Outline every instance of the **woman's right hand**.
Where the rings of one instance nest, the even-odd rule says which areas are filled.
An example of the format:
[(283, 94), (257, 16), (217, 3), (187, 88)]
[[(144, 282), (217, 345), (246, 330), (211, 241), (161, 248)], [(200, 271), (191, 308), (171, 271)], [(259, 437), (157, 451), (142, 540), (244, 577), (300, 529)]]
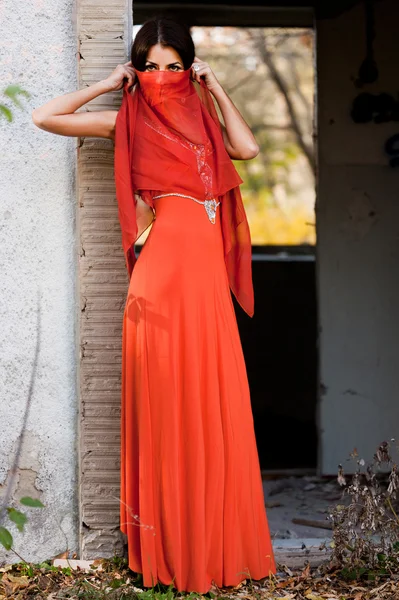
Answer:
[(124, 83), (124, 79), (127, 79), (129, 89), (135, 84), (136, 80), (136, 76), (135, 69), (130, 61), (124, 64), (119, 64), (109, 76), (102, 81), (106, 84), (110, 91), (117, 91), (123, 88)]

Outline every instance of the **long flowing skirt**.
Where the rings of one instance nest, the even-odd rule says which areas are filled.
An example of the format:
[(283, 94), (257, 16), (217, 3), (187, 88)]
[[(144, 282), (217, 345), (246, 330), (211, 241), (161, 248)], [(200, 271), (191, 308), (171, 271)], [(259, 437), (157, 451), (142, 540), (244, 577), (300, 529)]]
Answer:
[(120, 528), (127, 535), (129, 568), (142, 574), (144, 586), (173, 583), (178, 590), (205, 593), (212, 586), (234, 586), (247, 577), (258, 580), (275, 573), (276, 569), (266, 513), (246, 368), (224, 261), (219, 206), (215, 225), (210, 222), (203, 206), (187, 198), (169, 196), (155, 200), (156, 219), (135, 265), (129, 286), (123, 321), (122, 400), (121, 425), (121, 479)]

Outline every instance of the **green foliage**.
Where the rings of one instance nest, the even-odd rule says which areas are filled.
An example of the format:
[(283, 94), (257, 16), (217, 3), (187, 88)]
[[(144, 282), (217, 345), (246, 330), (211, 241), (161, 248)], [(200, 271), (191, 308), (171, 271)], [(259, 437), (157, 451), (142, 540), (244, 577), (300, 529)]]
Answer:
[[(23, 106), (19, 100), (18, 95), (27, 97), (25, 98), (30, 98), (30, 94), (25, 90), (18, 85), (12, 84), (7, 87), (3, 92), (3, 94), (12, 104), (18, 108), (23, 109)], [(0, 102), (0, 118), (1, 116), (9, 122), (13, 122), (13, 115), (11, 109), (6, 105)]]
[[(28, 520), (26, 514), (12, 507), (6, 507), (6, 511), (9, 519), (11, 522), (15, 523), (19, 531), (23, 532), (25, 524)], [(0, 525), (0, 544), (7, 550), (12, 549), (13, 539), (11, 532), (5, 527)], [(20, 499), (20, 503), (29, 507), (40, 508), (45, 507), (39, 499), (37, 499), (26, 496)]]
[(10, 109), (6, 106), (2, 104), (0, 104), (0, 115), (1, 115), (6, 118), (7, 121), (10, 122), (12, 121), (12, 113)]
[(25, 523), (27, 522), (27, 516), (23, 513), (19, 511), (12, 507), (8, 507), (7, 510), (9, 519), (16, 524), (19, 531), (23, 531)]
[(13, 539), (11, 534), (5, 527), (1, 526), (0, 527), (0, 542), (4, 547), (6, 550), (10, 550), (13, 542)]
[(35, 565), (30, 564), (26, 563), (22, 563), (21, 567), (21, 571), (20, 571), (22, 576), (33, 577), (34, 577), (35, 571)]
[(22, 574), (32, 577), (34, 576), (36, 571), (39, 570), (42, 572), (57, 573), (61, 572), (68, 576), (72, 576), (73, 570), (69, 567), (61, 567), (53, 565), (51, 560), (49, 559), (39, 563), (21, 563), (20, 569)]
[(24, 497), (20, 499), (20, 503), (26, 506), (33, 507), (44, 507), (44, 506), (40, 500), (29, 497)]

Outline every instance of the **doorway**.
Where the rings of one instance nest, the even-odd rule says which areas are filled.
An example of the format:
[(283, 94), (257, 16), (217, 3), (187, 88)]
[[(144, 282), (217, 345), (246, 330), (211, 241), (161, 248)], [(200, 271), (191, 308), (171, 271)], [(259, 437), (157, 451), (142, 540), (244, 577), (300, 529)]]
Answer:
[(313, 135), (314, 64), (313, 28), (195, 26), (192, 32), (198, 56), (210, 64), (221, 83), (252, 129), (260, 147), (260, 154), (251, 161), (233, 161), (244, 182), (241, 189), (250, 227), (253, 247), (253, 275), (256, 307), (253, 319), (249, 319), (235, 302), (236, 312), (247, 366), (260, 462), (263, 470), (315, 468), (317, 462), (316, 408), (317, 387), (315, 249), (316, 240), (314, 207), (315, 199)]
[(315, 154), (313, 146), (314, 64), (314, 39), (310, 15), (303, 12), (280, 15), (287, 27), (267, 26), (271, 19), (277, 22), (278, 15), (260, 7), (256, 16), (257, 26), (253, 26), (247, 13), (237, 7), (229, 15), (205, 5), (198, 6), (194, 17), (189, 4), (181, 9), (157, 5), (158, 13), (151, 6), (134, 3), (134, 34), (140, 23), (155, 14), (174, 14), (192, 24), (191, 31), (199, 57), (210, 64), (219, 80), (253, 130), (260, 146), (259, 156), (250, 161), (233, 161), (243, 180), (241, 189), (250, 227), (253, 246), (253, 278), (255, 293), (255, 315), (251, 320), (234, 301), (247, 368), (260, 464), (263, 472), (315, 472), (317, 465), (317, 312), (315, 254), (316, 237), (314, 208), (315, 202)]

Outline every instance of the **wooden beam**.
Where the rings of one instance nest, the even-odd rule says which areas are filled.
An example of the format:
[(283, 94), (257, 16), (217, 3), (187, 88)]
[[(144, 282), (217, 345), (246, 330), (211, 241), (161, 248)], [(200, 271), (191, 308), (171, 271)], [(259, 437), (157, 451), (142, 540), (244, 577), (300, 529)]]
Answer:
[(190, 26), (234, 26), (257, 27), (313, 27), (313, 9), (309, 7), (287, 7), (249, 6), (244, 4), (233, 6), (221, 3), (210, 5), (199, 3), (186, 3), (182, 4), (174, 2), (166, 4), (162, 3), (134, 2), (134, 16), (135, 24), (141, 24), (147, 19), (159, 14), (178, 18)]

